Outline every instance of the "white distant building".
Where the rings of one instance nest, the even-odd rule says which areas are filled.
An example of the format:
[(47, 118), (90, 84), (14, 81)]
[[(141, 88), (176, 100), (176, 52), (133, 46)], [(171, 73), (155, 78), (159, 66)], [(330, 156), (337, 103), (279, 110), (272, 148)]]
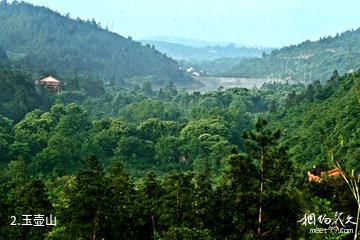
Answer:
[(191, 67), (187, 69), (186, 72), (189, 73), (193, 72), (195, 69)]

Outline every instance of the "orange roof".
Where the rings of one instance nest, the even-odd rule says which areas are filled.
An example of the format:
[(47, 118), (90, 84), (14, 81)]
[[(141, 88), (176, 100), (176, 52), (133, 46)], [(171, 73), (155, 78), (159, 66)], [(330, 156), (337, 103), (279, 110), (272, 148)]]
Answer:
[(41, 83), (58, 83), (59, 85), (60, 81), (51, 76), (47, 76), (49, 77), (44, 78), (38, 81)]

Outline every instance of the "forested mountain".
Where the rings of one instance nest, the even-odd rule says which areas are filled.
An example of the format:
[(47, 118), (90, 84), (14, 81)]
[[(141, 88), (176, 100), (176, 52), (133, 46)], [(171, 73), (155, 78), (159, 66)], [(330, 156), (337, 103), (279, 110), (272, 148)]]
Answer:
[[(149, 46), (142, 46), (140, 42), (133, 41), (131, 37), (125, 38), (117, 34), (108, 31), (100, 26), (95, 20), (87, 21), (70, 19), (69, 15), (63, 16), (44, 7), (36, 7), (30, 4), (15, 1), (10, 5), (4, 2), (0, 6), (0, 45), (7, 53), (8, 57), (24, 70), (25, 69), (35, 72), (44, 71), (66, 75), (91, 76), (104, 81), (119, 81), (136, 76), (151, 76), (153, 83), (163, 84), (170, 80), (180, 85), (187, 85), (191, 80), (180, 71), (176, 62)], [(0, 61), (4, 54), (0, 50)]]
[(142, 42), (155, 46), (155, 48), (173, 58), (179, 60), (211, 60), (219, 58), (228, 58), (261, 57), (263, 52), (268, 53), (272, 50), (268, 48), (239, 47), (234, 44), (229, 44), (225, 46), (214, 46), (198, 47), (188, 46), (188, 45), (162, 41), (146, 40), (142, 40)]
[(222, 76), (251, 77), (260, 77), (289, 78), (300, 80), (309, 83), (315, 80), (324, 81), (329, 78), (336, 68), (340, 74), (345, 74), (360, 67), (360, 29), (345, 32), (332, 37), (324, 37), (317, 41), (306, 41), (297, 45), (282, 48), (278, 50), (274, 50), (271, 54), (265, 55), (260, 59), (250, 59), (243, 61), (232, 69), (221, 74)]
[[(234, 89), (203, 94), (178, 91), (173, 84), (155, 92), (145, 88), (131, 91), (119, 88), (116, 95), (90, 99), (84, 102), (66, 104), (70, 99), (65, 95), (58, 95), (56, 104), (48, 111), (35, 110), (29, 113), (19, 123), (14, 123), (0, 116), (0, 149), (2, 170), (0, 176), (1, 216), (21, 215), (23, 211), (37, 211), (45, 214), (54, 213), (61, 221), (53, 228), (31, 228), (27, 231), (17, 231), (24, 226), (15, 227), (3, 220), (4, 224), (0, 225), (0, 237), (23, 239), (47, 239), (85, 238), (90, 235), (110, 239), (256, 239), (260, 234), (262, 239), (324, 239), (324, 234), (309, 234), (309, 227), (297, 222), (307, 213), (312, 212), (317, 215), (325, 213), (332, 218), (339, 211), (352, 216), (357, 209), (351, 194), (342, 178), (324, 179), (320, 184), (308, 183), (306, 172), (314, 165), (321, 165), (325, 170), (334, 167), (333, 160), (339, 160), (345, 174), (359, 171), (359, 127), (360, 110), (359, 85), (360, 73), (340, 77), (335, 73), (323, 86), (319, 81), (305, 87), (301, 85), (269, 84), (258, 90)], [(347, 239), (351, 234), (327, 233), (333, 239)], [(258, 231), (258, 206), (263, 208), (263, 223)], [(354, 225), (348, 222), (345, 227), (353, 229)], [(261, 183), (264, 192), (258, 190)]]
[[(357, 61), (357, 30), (316, 42), (309, 42), (275, 51), (259, 60), (246, 60), (247, 64), (259, 61), (269, 63), (257, 74), (279, 67), (269, 60), (283, 61), (286, 52), (303, 57), (286, 62), (286, 77), (296, 77), (295, 70), (302, 72), (299, 64), (305, 62), (323, 79), (308, 84), (268, 83), (259, 88), (248, 89), (240, 88), (225, 89), (204, 93), (187, 91), (176, 86), (189, 83), (176, 64), (150, 46), (146, 47), (103, 29), (94, 21), (73, 20), (51, 11), (24, 3), (1, 1), (0, 10), (0, 233), (0, 239), (52, 240), (67, 239), (174, 240), (203, 240), (226, 239), (230, 240), (335, 239), (341, 240), (358, 239), (356, 231), (360, 222), (359, 184), (360, 174), (360, 71), (340, 75)], [(55, 93), (34, 83), (35, 78), (49, 73), (65, 77), (63, 91)], [(308, 175), (314, 173), (313, 164), (320, 167), (319, 182), (309, 182)], [(313, 61), (324, 55), (331, 56), (315, 67)], [(348, 42), (352, 47), (348, 65), (342, 62), (348, 52)], [(326, 172), (336, 166), (339, 176), (331, 176)], [(340, 61), (336, 71), (329, 66), (335, 58)], [(311, 229), (329, 229), (333, 231), (314, 233)], [(226, 59), (219, 64), (219, 68), (227, 63)], [(52, 225), (48, 218), (57, 219)]]

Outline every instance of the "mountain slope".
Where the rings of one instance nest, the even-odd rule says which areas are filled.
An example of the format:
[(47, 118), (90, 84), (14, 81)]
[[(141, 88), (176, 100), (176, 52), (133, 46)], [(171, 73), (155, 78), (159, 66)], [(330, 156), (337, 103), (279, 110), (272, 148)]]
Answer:
[(314, 165), (323, 165), (329, 167), (333, 166), (331, 159), (332, 156), (348, 169), (360, 169), (360, 165), (358, 160), (360, 156), (360, 94), (360, 71), (352, 75), (347, 75), (334, 79), (329, 80), (323, 85), (316, 83), (308, 85), (307, 89), (301, 94), (292, 93), (288, 95), (287, 104), (287, 110), (274, 115), (270, 122), (276, 127), (283, 129), (285, 144), (290, 147), (289, 151), (294, 162), (309, 169)]
[(179, 71), (177, 63), (156, 50), (149, 47), (143, 46), (139, 43), (103, 29), (94, 20), (90, 21), (74, 20), (52, 11), (44, 7), (36, 7), (30, 4), (14, 2), (10, 5), (0, 4), (0, 44), (7, 52), (10, 59), (17, 62), (23, 68), (34, 70), (54, 71), (61, 74), (92, 75), (104, 80), (114, 79), (118, 81), (135, 76), (152, 76), (159, 84), (171, 80), (179, 84), (184, 84), (191, 81), (183, 72)]
[(360, 29), (353, 31), (347, 31), (334, 37), (328, 37), (322, 38), (318, 41), (306, 41), (300, 44), (283, 48), (278, 50), (274, 50), (270, 55), (267, 55), (260, 59), (250, 59), (243, 61), (238, 65), (227, 71), (222, 75), (234, 77), (261, 77), (290, 78), (308, 82), (315, 80), (326, 81), (336, 68), (340, 74), (344, 74), (352, 70), (360, 67)]

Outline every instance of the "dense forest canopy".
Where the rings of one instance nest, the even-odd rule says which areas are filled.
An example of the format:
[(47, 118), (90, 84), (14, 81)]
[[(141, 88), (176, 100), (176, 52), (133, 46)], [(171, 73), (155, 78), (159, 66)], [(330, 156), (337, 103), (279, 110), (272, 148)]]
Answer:
[[(349, 191), (342, 192), (346, 184), (340, 179), (329, 179), (320, 185), (308, 184), (305, 175), (312, 165), (321, 165), (324, 169), (334, 167), (329, 156), (330, 151), (345, 168), (359, 170), (359, 120), (360, 115), (359, 94), (359, 74), (340, 77), (335, 75), (324, 84), (316, 83), (309, 85), (268, 84), (257, 90), (233, 89), (205, 94), (178, 91), (173, 84), (156, 91), (145, 88), (130, 90), (119, 88), (100, 97), (85, 97), (74, 100), (74, 92), (64, 92), (56, 96), (55, 104), (48, 111), (36, 110), (29, 112), (18, 124), (1, 116), (1, 165), (4, 170), (2, 192), (4, 197), (9, 190), (15, 194), (3, 198), (3, 215), (20, 213), (35, 206), (43, 213), (52, 212), (64, 221), (56, 227), (27, 232), (18, 232), (9, 225), (2, 228), (2, 236), (17, 236), (31, 239), (35, 236), (54, 236), (50, 239), (81, 237), (86, 238), (90, 233), (106, 239), (172, 239), (176, 236), (182, 239), (254, 239), (257, 235), (257, 218), (258, 200), (261, 194), (264, 211), (264, 221), (261, 228), (265, 239), (282, 239), (291, 235), (294, 239), (310, 237), (308, 228), (299, 226), (296, 222), (308, 211), (332, 215), (339, 210), (351, 215), (356, 207)], [(267, 151), (264, 167), (264, 195), (258, 191), (261, 160), (256, 152), (262, 145)], [(44, 200), (27, 205), (35, 196), (30, 194), (30, 189), (37, 189)], [(31, 178), (27, 185), (20, 188), (17, 183)], [(100, 222), (98, 226), (87, 225), (95, 220)], [(269, 119), (259, 121), (254, 125), (259, 117)], [(13, 198), (20, 200), (14, 205)]]
[[(100, 28), (96, 22), (75, 21), (46, 9), (15, 1), (10, 5), (2, 0), (0, 7), (1, 44), (0, 57), (0, 239), (152, 239), (156, 240), (191, 239), (356, 239), (358, 222), (356, 215), (359, 210), (358, 175), (360, 171), (360, 71), (345, 75), (332, 68), (330, 76), (307, 84), (268, 83), (259, 88), (248, 89), (240, 88), (225, 89), (204, 93), (187, 91), (179, 86), (184, 76), (177, 68), (177, 64), (150, 47), (146, 47)], [(34, 82), (50, 73), (62, 80), (62, 91), (57, 93)], [(42, 227), (24, 226), (22, 216), (29, 213), (34, 219), (56, 217), (58, 223)], [(338, 166), (343, 176), (333, 177), (323, 173), (318, 183), (308, 182), (308, 174), (315, 173), (312, 166), (319, 166), (323, 172)], [(312, 234), (313, 227), (328, 229), (327, 220), (343, 219), (343, 225), (331, 225), (333, 232)], [(121, 49), (119, 59), (110, 57), (100, 44), (108, 40), (106, 45)], [(311, 216), (316, 216), (316, 225), (306, 224)], [(135, 70), (130, 64), (136, 62), (145, 68)], [(146, 68), (148, 63), (157, 65), (155, 72)], [(119, 79), (113, 77), (113, 70), (120, 71)], [(82, 46), (94, 40), (92, 49)], [(156, 73), (165, 77), (160, 85)], [(51, 26), (56, 26), (56, 31), (48, 36)], [(15, 42), (13, 32), (20, 35)], [(51, 54), (60, 58), (53, 61)], [(74, 69), (67, 69), (69, 63)], [(349, 185), (342, 178), (347, 178)]]

